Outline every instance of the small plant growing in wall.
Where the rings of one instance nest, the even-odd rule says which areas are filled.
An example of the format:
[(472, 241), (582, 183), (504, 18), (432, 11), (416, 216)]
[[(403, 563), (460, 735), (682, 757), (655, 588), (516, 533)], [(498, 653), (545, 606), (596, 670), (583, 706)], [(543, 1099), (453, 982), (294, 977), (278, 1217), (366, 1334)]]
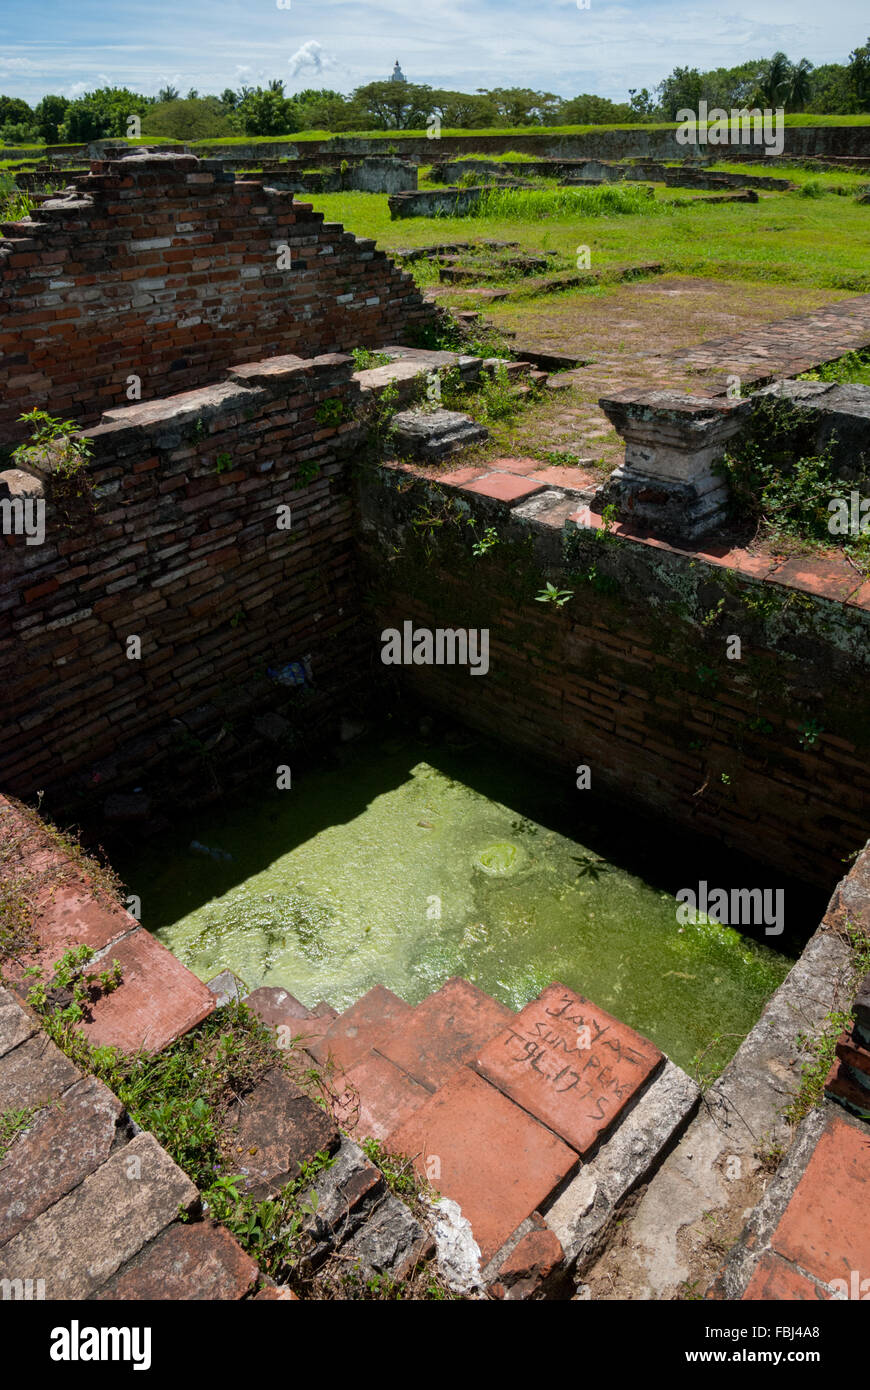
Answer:
[(319, 403), (315, 410), (315, 419), (320, 426), (333, 428), (338, 427), (344, 419), (344, 406), (342, 400), (336, 397), (327, 399)]
[(189, 443), (195, 444), (200, 442), (207, 437), (208, 432), (208, 428), (204, 420), (200, 417), (195, 422), (188, 434), (187, 439)]
[(573, 591), (561, 590), (551, 582), (547, 582), (545, 586), (535, 597), (535, 601), (560, 609), (566, 605), (574, 595)]
[(801, 745), (806, 748), (814, 746), (818, 738), (823, 731), (823, 727), (814, 719), (808, 719), (801, 727), (799, 733), (799, 740)]
[(19, 420), (32, 428), (30, 439), (12, 452), (12, 460), (18, 467), (51, 476), (53, 496), (57, 502), (72, 503), (86, 496), (92, 504), (91, 486), (84, 472), (93, 453), (90, 440), (80, 437), (76, 423), (51, 416), (45, 411), (35, 409), (20, 416)]
[(12, 457), (19, 466), (25, 467), (30, 466), (37, 470), (51, 471), (62, 477), (72, 476), (88, 463), (93, 448), (89, 440), (79, 437), (77, 424), (50, 416), (47, 412), (35, 409), (20, 416), (20, 421), (33, 427), (29, 442), (20, 446), (13, 451)]
[(222, 452), (217, 455), (215, 465), (215, 473), (219, 475), (224, 472), (232, 470), (233, 462), (231, 455), (227, 452)]
[[(486, 527), (481, 537), (476, 537), (472, 545), (472, 554), (478, 558), (484, 556), (499, 543), (498, 533), (494, 527)], [(474, 528), (475, 524), (473, 519), (469, 518), (467, 524)]]
[(298, 471), (298, 475), (299, 485), (305, 487), (319, 476), (321, 468), (321, 463), (317, 460), (308, 459), (301, 462)]
[(379, 459), (389, 444), (394, 432), (393, 418), (399, 408), (399, 392), (397, 382), (391, 381), (378, 395), (373, 410), (367, 417), (368, 435), (367, 443), (369, 456)]
[(700, 618), (700, 626), (704, 628), (709, 628), (721, 617), (725, 604), (724, 597), (719, 599), (718, 603)]

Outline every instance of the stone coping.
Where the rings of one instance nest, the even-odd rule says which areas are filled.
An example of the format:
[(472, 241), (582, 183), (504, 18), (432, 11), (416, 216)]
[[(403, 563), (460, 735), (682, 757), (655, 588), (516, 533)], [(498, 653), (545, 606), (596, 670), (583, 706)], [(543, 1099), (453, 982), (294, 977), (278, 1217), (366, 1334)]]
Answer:
[[(588, 504), (601, 481), (601, 474), (583, 467), (547, 466), (539, 459), (506, 457), (462, 465), (450, 471), (392, 462), (381, 466), (511, 508), (548, 489), (557, 491), (551, 505), (536, 511), (535, 523), (562, 530), (599, 531), (605, 527), (605, 519)], [(711, 535), (682, 546), (663, 539), (647, 529), (618, 520), (609, 524), (610, 534), (625, 542), (646, 546), (723, 569), (729, 569), (747, 578), (870, 611), (870, 582), (843, 555), (836, 552), (804, 554), (790, 557), (747, 547), (726, 536)], [(564, 501), (577, 493), (578, 507), (565, 516)]]

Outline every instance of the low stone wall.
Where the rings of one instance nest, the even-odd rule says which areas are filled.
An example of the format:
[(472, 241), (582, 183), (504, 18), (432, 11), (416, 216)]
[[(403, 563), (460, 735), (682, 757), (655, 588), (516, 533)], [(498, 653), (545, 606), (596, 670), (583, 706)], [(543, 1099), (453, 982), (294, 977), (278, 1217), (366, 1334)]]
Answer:
[(480, 200), (489, 190), (483, 186), (464, 189), (452, 188), (441, 190), (426, 190), (395, 194), (389, 198), (391, 219), (413, 217), (464, 216), (473, 214)]
[(379, 194), (391, 194), (416, 190), (418, 182), (418, 166), (407, 161), (385, 158), (366, 158), (343, 170), (334, 159), (323, 168), (312, 168), (303, 161), (291, 161), (286, 164), (277, 164), (276, 172), (255, 170), (239, 176), (260, 178), (269, 188), (300, 193), (332, 193), (346, 191), (360, 191)]
[(469, 172), (482, 175), (507, 174), (517, 177), (551, 177), (563, 180), (614, 182), (624, 181), (661, 182), (669, 186), (709, 189), (732, 187), (760, 188), (773, 191), (785, 191), (795, 186), (787, 179), (747, 174), (730, 174), (686, 168), (676, 168), (659, 163), (637, 162), (621, 164), (590, 160), (492, 161), (467, 159), (448, 161), (432, 166), (431, 181), (452, 184)]
[[(390, 131), (382, 137), (336, 136), (328, 140), (305, 140), (230, 146), (212, 145), (206, 151), (211, 157), (225, 153), (235, 156), (313, 158), (324, 152), (343, 155), (377, 155), (386, 151), (427, 164), (473, 151), (481, 153), (506, 153), (516, 149), (542, 158), (619, 160), (629, 158), (681, 159), (692, 153), (693, 147), (676, 142), (676, 124), (664, 126), (597, 127), (578, 134), (534, 134), (524, 130), (492, 136), (473, 132), (460, 136), (443, 135), (437, 140)], [(796, 157), (821, 156), (866, 157), (870, 148), (870, 124), (866, 125), (784, 126), (784, 154)], [(703, 157), (716, 152), (723, 160), (748, 153), (744, 145), (710, 147), (702, 144), (696, 148)], [(762, 149), (748, 151), (755, 157), (764, 158)]]

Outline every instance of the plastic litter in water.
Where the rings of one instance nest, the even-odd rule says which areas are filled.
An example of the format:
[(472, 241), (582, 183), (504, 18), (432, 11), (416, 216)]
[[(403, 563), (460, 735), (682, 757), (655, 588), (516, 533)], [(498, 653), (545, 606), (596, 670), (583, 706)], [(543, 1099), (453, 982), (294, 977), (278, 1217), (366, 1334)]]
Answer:
[(304, 685), (311, 673), (302, 662), (291, 662), (280, 668), (268, 668), (267, 673), (270, 679), (283, 686), (296, 687)]

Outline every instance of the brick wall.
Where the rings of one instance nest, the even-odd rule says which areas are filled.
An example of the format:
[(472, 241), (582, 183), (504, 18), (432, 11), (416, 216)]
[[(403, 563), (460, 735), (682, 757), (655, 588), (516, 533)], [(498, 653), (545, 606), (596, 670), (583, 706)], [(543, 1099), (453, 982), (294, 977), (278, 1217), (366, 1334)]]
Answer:
[[(844, 858), (864, 845), (870, 828), (870, 612), (807, 593), (751, 580), (657, 542), (647, 544), (521, 520), (504, 505), (386, 468), (368, 484), (364, 504), (364, 538), (379, 630), (409, 621), (426, 628), (489, 628), (489, 673), (472, 677), (463, 666), (384, 667), (413, 688), (424, 704), (441, 707), (511, 748), (542, 758), (574, 783), (578, 764), (590, 765), (593, 790), (661, 812), (675, 823), (714, 837), (802, 879), (826, 886), (843, 872)], [(471, 556), (472, 531), (464, 520), (453, 526), (444, 507), (457, 496), (478, 529), (493, 525), (500, 541), (482, 557)], [(575, 596), (562, 610), (535, 601), (548, 579)], [(726, 659), (726, 636), (741, 636), (741, 660)]]
[[(435, 317), (407, 274), (397, 269), (371, 240), (358, 239), (287, 193), (271, 191), (255, 180), (235, 183), (216, 161), (200, 161), (191, 156), (162, 155), (92, 163), (91, 173), (76, 180), (77, 195), (49, 200), (27, 221), (6, 226), (0, 245), (0, 445), (24, 437), (16, 417), (33, 407), (86, 424), (96, 421), (103, 409), (127, 403), (127, 376), (139, 376), (144, 401), (219, 379), (225, 367), (290, 352), (306, 356), (409, 340), (416, 326)], [(278, 246), (289, 247), (290, 268), (277, 269)]]
[[(253, 142), (248, 144), (209, 147), (213, 154), (249, 159), (298, 157), (304, 159), (309, 167), (319, 163), (324, 155), (354, 156), (382, 154), (388, 145), (402, 157), (415, 157), (423, 164), (431, 163), (434, 154), (440, 159), (463, 156), (469, 152), (502, 153), (519, 150), (541, 157), (622, 159), (631, 157), (684, 158), (691, 148), (676, 142), (676, 124), (668, 128), (637, 125), (618, 127), (596, 127), (577, 134), (534, 134), (525, 129), (494, 136), (475, 133), (461, 136), (441, 135), (436, 143), (426, 136), (408, 136), (397, 130), (381, 137), (335, 136), (328, 140)], [(784, 128), (784, 154), (796, 156), (826, 156), (869, 157), (870, 139), (867, 126), (788, 126)], [(721, 158), (731, 160), (749, 155), (767, 160), (762, 152), (737, 145), (720, 148)], [(701, 154), (716, 155), (716, 147), (701, 146)]]
[[(270, 682), (265, 671), (309, 655), (315, 685), (304, 692), (306, 710), (328, 712), (337, 691), (346, 698), (359, 675), (359, 588), (355, 571), (353, 508), (347, 476), (349, 458), (359, 446), (359, 428), (349, 418), (359, 396), (351, 357), (326, 354), (308, 362), (290, 356), (228, 370), (225, 382), (156, 402), (110, 411), (87, 435), (95, 451), (88, 475), (94, 495), (47, 505), (45, 543), (28, 546), (25, 536), (0, 536), (0, 668), (4, 672), (0, 786), (25, 798), (47, 789), (49, 808), (139, 782), (168, 757), (177, 765), (196, 747), (217, 739), (215, 757), (246, 757), (249, 716), (296, 696)], [(341, 400), (344, 423), (321, 425), (315, 415), (324, 400)], [(128, 659), (127, 637), (141, 636), (141, 659)], [(290, 505), (290, 530), (276, 526), (280, 505)], [(231, 731), (241, 715), (241, 738)]]

